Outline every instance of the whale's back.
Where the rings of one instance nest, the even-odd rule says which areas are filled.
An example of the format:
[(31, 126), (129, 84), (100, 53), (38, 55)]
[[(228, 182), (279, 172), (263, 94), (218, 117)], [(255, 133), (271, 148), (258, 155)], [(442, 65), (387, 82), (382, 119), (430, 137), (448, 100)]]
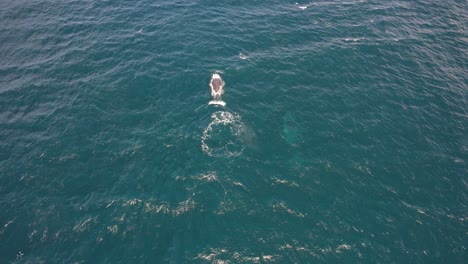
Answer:
[(215, 79), (212, 79), (211, 84), (212, 87), (215, 92), (219, 92), (222, 87), (223, 83), (221, 79), (217, 78), (213, 78)]

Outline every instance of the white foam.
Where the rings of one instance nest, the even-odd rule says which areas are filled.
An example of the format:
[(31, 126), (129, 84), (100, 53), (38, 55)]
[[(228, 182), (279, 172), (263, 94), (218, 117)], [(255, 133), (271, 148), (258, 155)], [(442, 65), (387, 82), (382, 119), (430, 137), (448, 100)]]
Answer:
[(188, 212), (192, 210), (196, 207), (196, 202), (191, 198), (188, 199), (179, 203), (178, 207), (174, 208), (172, 211), (173, 216), (178, 216)]
[[(186, 213), (192, 210), (196, 207), (196, 202), (191, 195), (186, 200), (179, 202), (177, 206), (172, 206), (165, 202), (159, 202), (152, 200), (145, 201), (137, 198), (132, 199), (124, 201), (120, 206), (131, 208), (136, 208), (138, 209), (143, 208), (145, 212), (149, 213), (160, 214), (169, 214), (173, 216), (178, 216)], [(116, 221), (122, 222), (125, 220), (125, 215)]]
[(201, 146), (203, 151), (210, 156), (215, 157), (232, 157), (241, 155), (244, 149), (244, 145), (241, 136), (243, 128), (243, 124), (239, 116), (225, 111), (217, 111), (211, 115), (212, 121), (204, 131), (201, 140)]
[(239, 58), (243, 60), (245, 60), (249, 57), (247, 55), (241, 52), (240, 54), (239, 52)]
[(110, 233), (115, 234), (117, 233), (119, 229), (118, 225), (114, 225), (110, 226), (107, 226), (107, 229)]
[(227, 249), (219, 248), (209, 248), (211, 249), (206, 249), (202, 252), (197, 254), (197, 256), (193, 259), (197, 259), (207, 261), (211, 263), (221, 264), (222, 263), (260, 263), (274, 261), (281, 257), (278, 255), (265, 255), (261, 254), (261, 255), (256, 254), (246, 251), (234, 251), (232, 252)]
[(132, 200), (128, 200), (122, 205), (125, 206), (131, 206), (136, 205), (142, 203), (142, 200), (138, 199), (130, 199)]
[(195, 178), (201, 181), (212, 182), (218, 182), (223, 189), (224, 190), (224, 194), (226, 197), (227, 192), (225, 187), (214, 172), (208, 172), (210, 173), (199, 175), (201, 176)]
[(299, 186), (295, 181), (289, 182), (287, 180), (283, 180), (276, 178), (271, 179), (276, 183), (274, 184), (281, 184), (286, 185), (292, 187), (299, 187)]

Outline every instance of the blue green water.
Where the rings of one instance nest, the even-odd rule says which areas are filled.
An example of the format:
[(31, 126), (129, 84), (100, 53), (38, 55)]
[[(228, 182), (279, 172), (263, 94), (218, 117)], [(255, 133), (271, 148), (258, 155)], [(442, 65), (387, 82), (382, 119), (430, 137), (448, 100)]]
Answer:
[[(171, 0), (113, 1), (44, 1), (4, 0), (0, 2), (0, 263), (462, 263), (467, 260), (468, 234), (468, 3), (463, 0), (434, 1), (403, 0), (255, 1)], [(207, 105), (211, 99), (208, 83), (213, 72), (219, 72), (225, 80), (224, 107)]]

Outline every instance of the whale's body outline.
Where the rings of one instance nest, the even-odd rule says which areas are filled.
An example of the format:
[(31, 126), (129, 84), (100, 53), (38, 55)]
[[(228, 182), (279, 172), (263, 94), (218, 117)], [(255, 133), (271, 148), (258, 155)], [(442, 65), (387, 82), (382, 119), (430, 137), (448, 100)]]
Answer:
[(224, 82), (221, 77), (218, 73), (213, 73), (210, 81), (211, 95), (212, 96), (214, 100), (221, 100), (221, 97), (224, 92)]

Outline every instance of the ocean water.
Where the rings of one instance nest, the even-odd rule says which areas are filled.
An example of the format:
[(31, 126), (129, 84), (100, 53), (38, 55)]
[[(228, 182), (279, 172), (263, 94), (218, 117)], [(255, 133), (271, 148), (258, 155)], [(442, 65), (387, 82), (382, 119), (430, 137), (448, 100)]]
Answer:
[[(402, 0), (254, 1), (172, 0), (112, 1), (82, 0), (46, 1), (4, 0), (0, 2), (0, 263), (466, 263), (468, 242), (468, 6), (466, 0)], [(225, 81), (224, 107), (207, 105), (211, 99), (208, 83), (212, 73), (219, 72)]]

